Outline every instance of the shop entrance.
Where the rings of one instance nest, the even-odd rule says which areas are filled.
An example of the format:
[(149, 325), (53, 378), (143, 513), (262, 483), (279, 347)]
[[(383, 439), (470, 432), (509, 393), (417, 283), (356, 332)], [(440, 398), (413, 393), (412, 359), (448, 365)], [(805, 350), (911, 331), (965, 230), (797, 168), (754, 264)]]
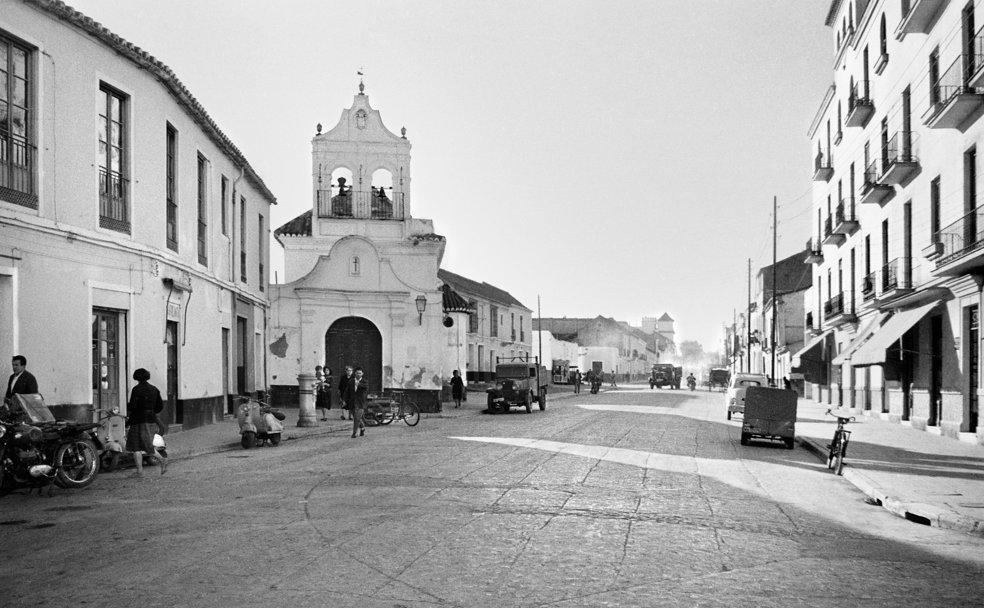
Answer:
[(120, 406), (121, 400), (121, 354), (121, 334), (123, 314), (116, 311), (94, 309), (92, 316), (92, 372), (93, 408), (109, 410)]
[(344, 373), (345, 366), (362, 367), (371, 392), (378, 393), (382, 391), (382, 374), (383, 370), (382, 353), (382, 340), (380, 332), (371, 321), (358, 317), (344, 317), (334, 322), (326, 332), (325, 343), (325, 362), (336, 378), (340, 378)]

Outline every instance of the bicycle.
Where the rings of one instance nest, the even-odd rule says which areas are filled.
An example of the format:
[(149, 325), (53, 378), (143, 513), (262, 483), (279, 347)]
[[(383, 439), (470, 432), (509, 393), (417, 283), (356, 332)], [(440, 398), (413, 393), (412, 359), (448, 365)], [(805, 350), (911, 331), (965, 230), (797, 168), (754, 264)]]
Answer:
[[(420, 418), (419, 407), (410, 400), (410, 396), (402, 390), (394, 389), (384, 396), (382, 400), (376, 402), (368, 401), (364, 417), (364, 421), (371, 426), (387, 425), (396, 420), (402, 420), (409, 426), (416, 426)], [(388, 405), (388, 409), (385, 409), (384, 404)]]
[(828, 447), (829, 452), (827, 464), (828, 469), (834, 470), (836, 475), (842, 475), (844, 460), (851, 433), (852, 432), (845, 429), (847, 423), (855, 421), (855, 417), (846, 417), (834, 414), (829, 408), (825, 414), (837, 418), (838, 424), (831, 443)]

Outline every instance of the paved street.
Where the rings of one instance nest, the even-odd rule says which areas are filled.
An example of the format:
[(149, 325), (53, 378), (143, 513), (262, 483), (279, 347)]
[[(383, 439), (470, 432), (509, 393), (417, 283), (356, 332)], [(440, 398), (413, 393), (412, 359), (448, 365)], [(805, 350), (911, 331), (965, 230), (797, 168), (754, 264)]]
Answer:
[(739, 445), (739, 423), (725, 420), (722, 394), (627, 387), (605, 393), (552, 401), (547, 411), (493, 416), (478, 413), (475, 399), (452, 418), (426, 418), (414, 429), (400, 423), (370, 430), (364, 439), (351, 439), (346, 432), (254, 450), (211, 455), (173, 463), (167, 475), (134, 480), (121, 473), (102, 475), (92, 487), (79, 491), (56, 490), (53, 499), (19, 491), (0, 498), (0, 606), (314, 606), (412, 608), (427, 606), (979, 606), (984, 595), (984, 539), (908, 522), (864, 501), (865, 496), (802, 449), (787, 451), (778, 444)]

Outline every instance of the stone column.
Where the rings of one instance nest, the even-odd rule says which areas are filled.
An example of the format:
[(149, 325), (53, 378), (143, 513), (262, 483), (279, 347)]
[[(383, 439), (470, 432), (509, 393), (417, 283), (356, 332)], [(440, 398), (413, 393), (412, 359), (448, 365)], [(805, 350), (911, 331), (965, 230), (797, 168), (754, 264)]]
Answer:
[(298, 375), (299, 391), (299, 412), (298, 427), (318, 427), (319, 425), (315, 410), (315, 404), (314, 389), (315, 377), (313, 374), (303, 373)]

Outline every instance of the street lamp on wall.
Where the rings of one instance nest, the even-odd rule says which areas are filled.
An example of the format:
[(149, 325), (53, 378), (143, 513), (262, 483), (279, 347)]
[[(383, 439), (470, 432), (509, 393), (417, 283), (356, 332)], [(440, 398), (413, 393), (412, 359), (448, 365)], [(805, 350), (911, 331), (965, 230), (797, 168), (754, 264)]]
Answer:
[(426, 308), (427, 303), (425, 295), (420, 295), (415, 299), (416, 307), (417, 311), (419, 315), (419, 324), (422, 325), (422, 317)]

